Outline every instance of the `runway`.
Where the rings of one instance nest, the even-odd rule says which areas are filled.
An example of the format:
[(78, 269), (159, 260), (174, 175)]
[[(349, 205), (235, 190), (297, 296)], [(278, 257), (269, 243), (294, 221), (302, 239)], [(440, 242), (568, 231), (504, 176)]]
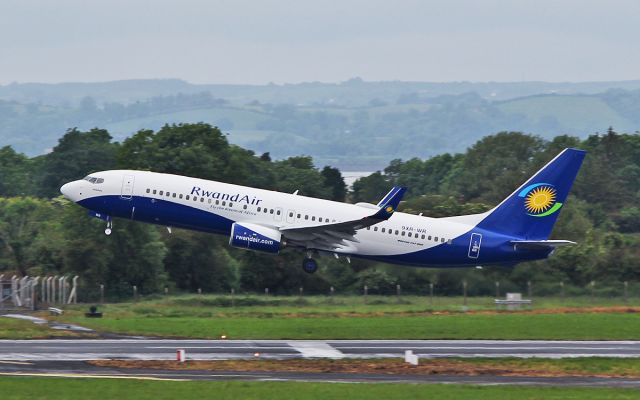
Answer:
[(169, 360), (175, 359), (176, 349), (184, 349), (189, 360), (250, 359), (257, 357), (267, 359), (316, 358), (382, 358), (401, 357), (406, 350), (411, 350), (421, 358), (462, 357), (509, 357), (528, 358), (533, 357), (556, 358), (583, 357), (640, 357), (640, 341), (513, 341), (491, 340), (330, 340), (326, 341), (282, 340), (178, 340), (156, 339), (63, 339), (59, 340), (0, 340), (0, 360), (15, 361), (74, 361), (108, 359)]

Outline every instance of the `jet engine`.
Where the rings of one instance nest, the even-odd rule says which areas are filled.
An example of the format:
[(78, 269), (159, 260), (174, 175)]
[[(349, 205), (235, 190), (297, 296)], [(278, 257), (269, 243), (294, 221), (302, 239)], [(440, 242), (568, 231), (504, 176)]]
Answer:
[(277, 254), (284, 245), (281, 232), (275, 229), (251, 223), (234, 223), (232, 226), (229, 244), (234, 247), (251, 250)]

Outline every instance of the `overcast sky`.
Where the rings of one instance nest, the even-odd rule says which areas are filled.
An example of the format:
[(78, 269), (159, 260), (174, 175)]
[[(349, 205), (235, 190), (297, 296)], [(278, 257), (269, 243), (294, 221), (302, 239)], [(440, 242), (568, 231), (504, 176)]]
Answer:
[(640, 79), (640, 0), (535, 0), (531, 1), (467, 0), (430, 1), (422, 0), (346, 0), (324, 1), (287, 0), (182, 0), (178, 1), (106, 0), (0, 0), (0, 83), (23, 82), (97, 81), (139, 78), (180, 78), (196, 83), (292, 83), (304, 81), (335, 82), (358, 76), (366, 80), (445, 81), (520, 81), (524, 80), (575, 81)]

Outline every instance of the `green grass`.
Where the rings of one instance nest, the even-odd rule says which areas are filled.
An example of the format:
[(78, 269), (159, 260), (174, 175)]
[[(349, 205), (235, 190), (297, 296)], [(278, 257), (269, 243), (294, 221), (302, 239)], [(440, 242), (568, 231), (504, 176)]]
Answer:
[(640, 316), (632, 314), (604, 314), (549, 314), (535, 315), (519, 314), (471, 315), (389, 316), (361, 317), (352, 316), (334, 317), (281, 317), (277, 316), (251, 317), (228, 316), (224, 317), (152, 317), (106, 318), (99, 320), (89, 320), (81, 318), (72, 318), (74, 322), (102, 331), (139, 335), (202, 338), (217, 338), (224, 334), (233, 339), (534, 339), (619, 340), (640, 338)]
[(0, 339), (32, 339), (47, 338), (52, 336), (69, 337), (88, 336), (71, 332), (52, 330), (45, 326), (35, 324), (29, 321), (15, 319), (2, 317), (0, 320)]
[(240, 382), (236, 381), (214, 382), (187, 382), (102, 379), (69, 379), (21, 377), (19, 378), (0, 378), (3, 399), (63, 399), (67, 400), (82, 399), (129, 399), (144, 400), (181, 399), (185, 400), (214, 398), (218, 400), (231, 399), (235, 400), (242, 399), (278, 400), (291, 399), (347, 399), (351, 400), (366, 399), (475, 399), (533, 400), (574, 399), (586, 400), (595, 399), (639, 399), (638, 391), (626, 389), (536, 387), (441, 385), (393, 384), (343, 384), (288, 382)]
[[(85, 319), (81, 307), (71, 308), (62, 319), (102, 331), (137, 335), (206, 338), (217, 338), (224, 334), (233, 339), (640, 339), (640, 315), (633, 313), (596, 313), (540, 314), (502, 312), (496, 313), (491, 298), (469, 298), (466, 305), (470, 311), (492, 311), (488, 313), (461, 313), (463, 300), (459, 298), (435, 298), (433, 306), (425, 297), (413, 296), (393, 297), (371, 296), (365, 301), (362, 297), (350, 296), (330, 298), (325, 296), (291, 297), (237, 296), (232, 300), (230, 296), (191, 296), (170, 297), (133, 303), (110, 304), (100, 308), (106, 316), (102, 319)], [(547, 298), (536, 300), (536, 308), (581, 307), (593, 305), (591, 298), (576, 298), (569, 300)], [(610, 306), (622, 303), (620, 299), (598, 299), (597, 306)]]

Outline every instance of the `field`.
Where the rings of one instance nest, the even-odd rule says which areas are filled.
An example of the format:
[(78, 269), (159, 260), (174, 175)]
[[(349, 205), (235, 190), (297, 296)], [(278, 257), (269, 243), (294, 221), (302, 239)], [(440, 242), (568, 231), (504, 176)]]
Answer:
[[(218, 338), (223, 335), (233, 339), (526, 339), (623, 340), (640, 339), (640, 308), (621, 306), (621, 299), (600, 299), (595, 303), (589, 298), (575, 298), (568, 300), (550, 298), (537, 300), (534, 310), (513, 311), (497, 311), (490, 298), (470, 298), (465, 309), (460, 298), (437, 298), (432, 306), (425, 297), (404, 296), (400, 298), (369, 296), (366, 301), (361, 297), (335, 297), (317, 296), (300, 298), (292, 297), (240, 296), (203, 296), (175, 296), (131, 303), (108, 304), (100, 307), (104, 314), (103, 319), (88, 319), (83, 316), (86, 306), (71, 307), (60, 320), (75, 323), (104, 332), (152, 336), (202, 338)], [(629, 304), (637, 304), (634, 298)]]
[(281, 382), (204, 382), (149, 381), (110, 379), (73, 379), (17, 377), (1, 377), (2, 399), (61, 399), (70, 400), (77, 399), (110, 398), (143, 400), (148, 399), (193, 399), (214, 398), (219, 400), (228, 399), (259, 399), (263, 400), (276, 399), (315, 399), (319, 398), (334, 399), (436, 399), (440, 398), (471, 399), (501, 399), (528, 400), (579, 399), (583, 400), (598, 399), (638, 399), (638, 392), (634, 390), (593, 388), (517, 387), (444, 385), (390, 384), (348, 384)]

